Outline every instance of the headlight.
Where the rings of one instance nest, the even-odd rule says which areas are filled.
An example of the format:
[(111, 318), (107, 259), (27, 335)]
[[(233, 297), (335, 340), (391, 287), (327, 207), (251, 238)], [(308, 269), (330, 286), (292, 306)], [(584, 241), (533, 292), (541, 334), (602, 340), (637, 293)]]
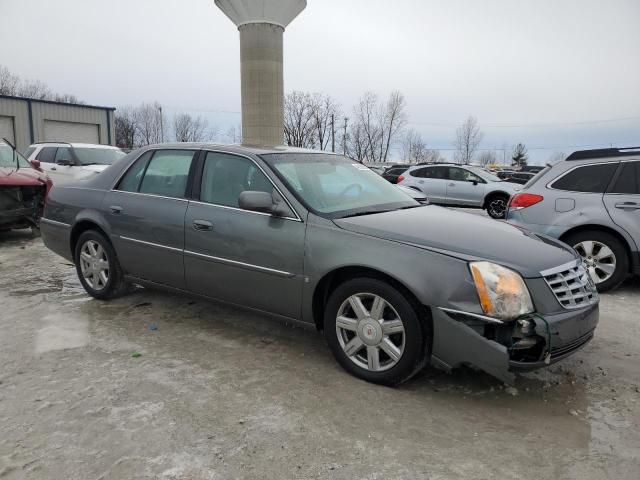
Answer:
[(488, 262), (470, 262), (470, 268), (483, 311), (488, 316), (504, 320), (513, 320), (520, 316), (534, 311), (532, 301), (528, 290), (521, 276), (516, 272), (496, 264)]

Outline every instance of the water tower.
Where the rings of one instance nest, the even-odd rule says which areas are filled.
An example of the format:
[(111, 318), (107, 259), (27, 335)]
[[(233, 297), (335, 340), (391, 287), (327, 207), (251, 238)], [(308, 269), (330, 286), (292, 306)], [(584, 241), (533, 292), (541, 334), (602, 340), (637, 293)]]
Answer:
[(306, 6), (306, 0), (215, 0), (215, 4), (234, 22), (240, 33), (242, 128), (243, 144), (254, 145), (279, 145), (283, 144), (284, 132), (283, 48), (283, 34), (286, 27)]

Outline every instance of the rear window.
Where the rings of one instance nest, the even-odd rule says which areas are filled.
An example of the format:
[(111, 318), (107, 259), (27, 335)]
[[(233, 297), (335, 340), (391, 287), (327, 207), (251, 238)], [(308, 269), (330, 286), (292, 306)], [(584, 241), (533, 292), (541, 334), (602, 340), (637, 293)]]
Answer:
[(551, 187), (555, 189), (568, 191), (590, 193), (604, 193), (612, 178), (612, 177), (619, 163), (611, 163), (581, 166), (572, 170), (554, 182)]
[(610, 193), (625, 194), (640, 194), (640, 162), (628, 162), (623, 164), (622, 169), (610, 192)]

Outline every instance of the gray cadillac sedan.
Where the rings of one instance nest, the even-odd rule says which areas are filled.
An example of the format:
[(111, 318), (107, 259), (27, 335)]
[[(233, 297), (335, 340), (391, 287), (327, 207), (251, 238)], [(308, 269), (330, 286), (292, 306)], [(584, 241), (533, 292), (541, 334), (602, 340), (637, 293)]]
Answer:
[(171, 289), (234, 304), (313, 325), (322, 332), (338, 362), (350, 373), (369, 381), (393, 386), (408, 379), (428, 363), (448, 370), (461, 364), (474, 365), (510, 384), (516, 371), (541, 367), (569, 356), (592, 339), (598, 319), (598, 295), (576, 252), (557, 240), (485, 218), (431, 205), (421, 205), (366, 167), (340, 155), (286, 148), (225, 146), (205, 144), (166, 144), (147, 147), (129, 154), (86, 182), (54, 187), (47, 201), (40, 227), (46, 247), (75, 263), (80, 281), (90, 296), (105, 300), (126, 292), (130, 284)]

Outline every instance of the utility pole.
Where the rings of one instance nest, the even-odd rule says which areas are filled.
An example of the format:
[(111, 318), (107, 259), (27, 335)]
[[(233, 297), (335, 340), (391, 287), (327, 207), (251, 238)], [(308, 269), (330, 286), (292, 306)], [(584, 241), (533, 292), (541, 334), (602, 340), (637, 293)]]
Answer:
[(164, 143), (164, 136), (163, 119), (162, 108), (163, 107), (159, 106), (160, 119), (161, 137), (161, 143)]
[(331, 114), (331, 121), (332, 141), (332, 152), (336, 153), (335, 152), (335, 131), (334, 114)]
[(347, 156), (346, 155), (346, 149), (347, 133), (347, 129), (348, 117), (344, 117), (344, 121), (343, 144), (343, 155)]

